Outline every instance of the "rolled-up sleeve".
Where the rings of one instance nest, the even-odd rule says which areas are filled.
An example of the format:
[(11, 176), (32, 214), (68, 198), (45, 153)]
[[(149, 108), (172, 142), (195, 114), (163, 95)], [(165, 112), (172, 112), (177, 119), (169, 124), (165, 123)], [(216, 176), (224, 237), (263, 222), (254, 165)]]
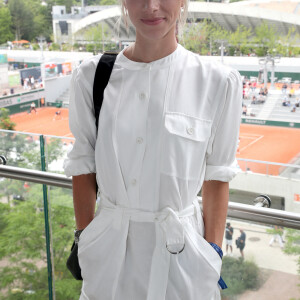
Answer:
[(236, 159), (237, 144), (238, 142), (242, 107), (241, 103), (242, 99), (242, 82), (239, 73), (235, 70), (231, 70), (228, 76), (226, 86), (225, 95), (225, 100), (218, 110), (214, 122), (213, 121), (212, 134), (209, 143), (206, 159), (206, 164), (205, 181), (214, 180), (229, 182), (237, 173), (239, 169)]
[(72, 77), (70, 88), (69, 119), (69, 123), (70, 129), (75, 138), (75, 142), (74, 146), (67, 156), (64, 162), (64, 171), (67, 176), (74, 176), (92, 173), (96, 173), (95, 160), (96, 129), (93, 102), (93, 75), (95, 71), (92, 64), (84, 63), (74, 71)]

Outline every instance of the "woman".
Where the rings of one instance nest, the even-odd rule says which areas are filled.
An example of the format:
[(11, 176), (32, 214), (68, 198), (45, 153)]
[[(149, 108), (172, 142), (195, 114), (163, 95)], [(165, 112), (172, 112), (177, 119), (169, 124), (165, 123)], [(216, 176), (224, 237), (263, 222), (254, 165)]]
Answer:
[[(235, 156), (241, 112), (242, 85), (238, 72), (222, 65), (207, 62), (200, 57), (184, 49), (176, 40), (176, 24), (187, 9), (187, 1), (171, 0), (124, 0), (121, 7), (136, 29), (136, 42), (118, 55), (105, 93), (100, 115), (98, 133), (96, 134), (92, 95), (92, 85), (99, 55), (84, 62), (73, 74), (70, 105), (70, 127), (77, 140), (65, 163), (65, 171), (68, 176), (73, 176), (73, 193), (77, 230), (83, 230), (79, 239), (78, 252), (83, 280), (81, 299), (126, 300), (178, 300), (221, 299), (218, 284), (222, 260), (210, 243), (221, 247), (227, 211), (228, 195), (228, 182), (236, 173)], [(94, 218), (96, 190), (96, 176), (100, 192), (100, 203)], [(202, 187), (203, 216), (196, 196)]]

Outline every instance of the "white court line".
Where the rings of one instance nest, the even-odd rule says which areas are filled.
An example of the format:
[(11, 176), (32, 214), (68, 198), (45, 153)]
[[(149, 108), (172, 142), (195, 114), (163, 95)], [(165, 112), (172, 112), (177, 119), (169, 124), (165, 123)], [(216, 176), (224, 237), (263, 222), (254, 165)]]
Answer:
[(63, 135), (63, 137), (67, 137), (72, 135), (72, 133), (67, 133), (69, 134)]
[[(251, 139), (252, 140), (258, 138), (258, 137), (255, 138), (255, 137), (246, 137), (246, 136), (240, 136), (240, 139)], [(260, 137), (260, 136), (259, 136)]]
[(261, 135), (261, 136), (247, 145), (245, 146), (241, 149), (238, 151), (240, 152), (244, 150), (250, 146), (257, 142), (265, 136), (263, 135)]
[(246, 136), (252, 136), (250, 135), (255, 136), (261, 137), (260, 136), (262, 135), (257, 134), (245, 133)]

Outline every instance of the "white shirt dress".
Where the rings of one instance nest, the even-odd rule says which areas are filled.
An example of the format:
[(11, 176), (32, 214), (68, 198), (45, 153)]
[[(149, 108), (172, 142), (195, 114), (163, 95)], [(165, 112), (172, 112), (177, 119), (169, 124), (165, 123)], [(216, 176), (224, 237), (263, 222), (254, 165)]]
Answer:
[(220, 64), (209, 62), (179, 46), (172, 54), (151, 63), (134, 62), (125, 57), (122, 52), (118, 55), (105, 93), (99, 120), (99, 129), (96, 135), (92, 93), (95, 72), (100, 56), (96, 56), (85, 61), (74, 71), (71, 85), (70, 114), (70, 128), (76, 139), (74, 146), (64, 164), (66, 176), (96, 173), (100, 194), (100, 203), (94, 219), (81, 234), (79, 244), (79, 262), (82, 270), (83, 282), (80, 300), (207, 300), (220, 299), (218, 281), (222, 262), (217, 253), (203, 237), (204, 229), (202, 214), (197, 198), (204, 180), (230, 181), (238, 171), (235, 158), (241, 113), (242, 85), (239, 73), (235, 70)]

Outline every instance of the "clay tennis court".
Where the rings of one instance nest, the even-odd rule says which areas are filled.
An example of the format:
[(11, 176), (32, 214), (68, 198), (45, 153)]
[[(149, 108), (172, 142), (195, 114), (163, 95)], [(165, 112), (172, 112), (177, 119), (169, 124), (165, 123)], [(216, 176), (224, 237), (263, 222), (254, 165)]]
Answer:
[[(37, 113), (34, 112), (30, 113), (24, 112), (12, 115), (11, 116), (11, 120), (17, 124), (15, 130), (18, 131), (48, 135), (52, 135), (64, 137), (73, 137), (70, 131), (68, 121), (69, 123), (69, 114), (68, 109), (65, 108), (48, 107), (44, 108), (37, 108)], [(60, 115), (55, 113), (60, 111)]]
[[(240, 130), (240, 138), (239, 149), (237, 155), (238, 158), (244, 158), (265, 161), (283, 163), (291, 163), (300, 153), (300, 129), (242, 124)], [(68, 109), (51, 107), (45, 108), (38, 108), (36, 115), (33, 111), (30, 115), (26, 112), (17, 114), (11, 116), (12, 121), (16, 123), (16, 130), (26, 132), (67, 137), (72, 137), (68, 124)], [(251, 171), (265, 174), (278, 175), (280, 166), (269, 166), (267, 170), (266, 164), (250, 163), (239, 162), (241, 169), (245, 170), (249, 167)], [(59, 110), (61, 115), (54, 114)]]

